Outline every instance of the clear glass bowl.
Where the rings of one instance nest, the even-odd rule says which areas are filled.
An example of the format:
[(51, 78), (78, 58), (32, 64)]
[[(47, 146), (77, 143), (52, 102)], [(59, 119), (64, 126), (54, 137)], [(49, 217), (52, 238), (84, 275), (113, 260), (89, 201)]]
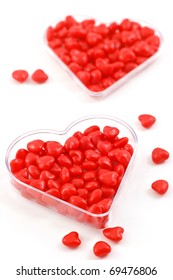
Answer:
[[(131, 173), (134, 162), (136, 152), (137, 142), (137, 136), (135, 132), (131, 126), (127, 123), (120, 119), (112, 116), (102, 115), (98, 115), (96, 116), (88, 116), (80, 119), (72, 123), (63, 131), (51, 130), (46, 129), (44, 130), (31, 131), (24, 134), (15, 139), (10, 145), (7, 150), (5, 159), (6, 165), (11, 181), (12, 185), (19, 191), (22, 196), (54, 210), (77, 221), (95, 228), (103, 228), (107, 226), (112, 219), (116, 205), (117, 200), (121, 192), (124, 187), (126, 182), (128, 183), (128, 178)], [(119, 187), (117, 193), (113, 199), (113, 203), (108, 211), (102, 214), (95, 214), (71, 204), (65, 201), (50, 195), (42, 191), (24, 183), (20, 181), (15, 177), (11, 171), (10, 165), (10, 161), (14, 159), (17, 151), (22, 148), (26, 148), (27, 143), (33, 140), (40, 139), (44, 141), (57, 141), (64, 145), (66, 140), (76, 132), (79, 131), (83, 132), (84, 130), (93, 125), (98, 125), (102, 131), (104, 126), (109, 126), (116, 127), (120, 130), (119, 137), (128, 137), (129, 141), (134, 150), (132, 157), (129, 163)]]
[[(91, 96), (96, 97), (106, 96), (107, 95), (117, 90), (120, 86), (124, 84), (133, 77), (137, 75), (140, 71), (147, 67), (150, 64), (155, 61), (155, 59), (159, 57), (163, 48), (163, 42), (164, 42), (162, 33), (156, 28), (151, 24), (142, 20), (135, 20), (133, 21), (138, 23), (143, 27), (148, 27), (154, 29), (155, 33), (159, 38), (160, 40), (160, 44), (159, 48), (153, 55), (146, 59), (146, 60), (124, 76), (105, 89), (101, 91), (97, 92), (95, 92), (91, 90), (83, 83), (80, 80), (70, 69), (58, 56), (49, 46), (46, 38), (46, 34), (45, 32), (44, 39), (44, 44), (48, 53), (55, 59), (58, 63), (72, 78), (79, 86), (79, 87)], [(94, 18), (86, 16), (78, 15), (74, 16), (74, 17), (77, 21), (81, 22), (83, 20), (88, 19), (92, 19)], [(55, 27), (58, 22), (65, 19), (65, 17), (59, 20), (50, 26)], [(94, 19), (96, 23), (97, 26), (99, 24), (103, 22), (96, 19)], [(115, 19), (116, 23), (120, 23), (122, 19)], [(108, 25), (108, 23), (105, 24)]]

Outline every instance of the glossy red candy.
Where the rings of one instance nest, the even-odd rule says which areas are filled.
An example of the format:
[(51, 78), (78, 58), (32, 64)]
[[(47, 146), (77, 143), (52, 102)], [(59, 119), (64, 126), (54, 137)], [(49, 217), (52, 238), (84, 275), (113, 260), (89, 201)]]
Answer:
[(122, 241), (124, 230), (122, 227), (108, 227), (110, 228), (105, 228), (103, 231), (104, 236), (111, 240), (116, 241), (114, 242), (119, 242), (121, 239)]
[(82, 177), (85, 182), (87, 182), (95, 180), (96, 176), (96, 171), (90, 170), (92, 171), (87, 171), (83, 173)]
[(87, 209), (87, 204), (86, 200), (81, 197), (76, 195), (76, 196), (74, 195), (70, 197), (68, 201), (70, 204), (71, 202), (71, 204), (83, 209)]
[(76, 177), (80, 176), (83, 172), (83, 171), (82, 167), (81, 167), (77, 165), (72, 165), (74, 166), (70, 167), (69, 171), (70, 169), (70, 173), (72, 177)]
[(94, 161), (84, 161), (81, 166), (82, 166), (82, 169), (85, 170), (89, 171), (92, 170), (96, 170), (97, 166), (98, 166), (96, 162)]
[(73, 178), (71, 181), (72, 184), (78, 189), (78, 188), (82, 189), (84, 186), (84, 180), (81, 178)]
[(59, 142), (54, 141), (50, 141), (46, 143), (46, 149), (49, 155), (56, 157), (57, 157), (62, 153), (64, 148), (63, 147)]
[(105, 198), (101, 200), (97, 203), (100, 207), (101, 205), (102, 211), (103, 213), (107, 212), (107, 210), (108, 212), (112, 204), (113, 199), (111, 198)]
[(112, 149), (112, 143), (111, 145), (110, 141), (106, 140), (104, 141), (99, 141), (97, 144), (97, 148), (101, 155), (103, 155), (103, 156), (108, 154)]
[(59, 177), (62, 183), (66, 183), (70, 181), (70, 172), (68, 168), (66, 167), (62, 167), (61, 171), (60, 172)]
[(55, 188), (52, 188), (48, 190), (47, 189), (46, 193), (53, 196), (57, 198), (61, 198), (61, 195), (59, 190)]
[(78, 71), (76, 75), (82, 83), (87, 86), (88, 84), (89, 86), (90, 81), (90, 77), (91, 79), (90, 75), (91, 74), (85, 71), (79, 71), (79, 73)]
[(140, 30), (140, 35), (141, 33), (142, 38), (146, 39), (148, 37), (154, 35), (154, 30), (152, 28), (146, 27), (142, 27)]
[(64, 154), (60, 154), (58, 158), (57, 159), (58, 164), (62, 167), (64, 166), (68, 168), (70, 168), (72, 165), (72, 161), (70, 157), (68, 155)]
[(55, 180), (56, 176), (49, 171), (45, 170), (41, 171), (39, 178), (45, 181), (46, 183), (50, 180)]
[(26, 81), (28, 77), (28, 72), (25, 70), (16, 70), (12, 73), (12, 77), (17, 81), (21, 83), (22, 83)]
[(46, 191), (46, 182), (44, 180), (40, 179), (37, 179), (33, 180), (30, 184), (30, 186), (35, 187), (37, 189), (41, 190), (42, 191)]
[(96, 204), (92, 204), (88, 209), (89, 212), (96, 214), (102, 214), (103, 213), (102, 208), (100, 205)]
[(75, 231), (73, 231), (69, 233), (62, 238), (62, 242), (65, 246), (73, 248), (78, 247), (81, 243), (81, 239), (80, 241), (79, 234)]
[(156, 181), (152, 183), (151, 188), (160, 195), (164, 195), (167, 191), (169, 187), (169, 185), (167, 181), (165, 180), (159, 179), (161, 180), (156, 180)]
[(24, 165), (24, 160), (20, 159), (21, 158), (17, 158), (12, 160), (11, 159), (10, 166), (12, 173), (15, 173), (19, 171), (24, 168), (25, 164)]
[(111, 251), (111, 246), (107, 243), (104, 241), (99, 241), (95, 243), (93, 249), (94, 254), (98, 257), (104, 257), (110, 253)]
[(118, 177), (118, 173), (114, 171), (108, 171), (104, 173), (99, 175), (98, 178), (98, 179), (103, 185), (108, 187), (112, 187), (116, 186)]
[(152, 161), (156, 164), (160, 164), (166, 161), (169, 157), (169, 152), (166, 150), (162, 148), (158, 147), (156, 148), (152, 151), (151, 158), (152, 156)]
[(91, 74), (90, 79), (90, 83), (92, 84), (96, 84), (100, 82), (102, 78), (102, 72), (98, 69), (93, 70), (90, 74)]
[(103, 130), (103, 132), (106, 138), (110, 139), (114, 139), (119, 133), (119, 129), (118, 129), (115, 127), (105, 126)]
[(44, 147), (44, 141), (39, 139), (38, 140), (34, 140), (28, 143), (27, 146), (27, 150), (30, 152), (37, 154), (39, 154), (43, 151)]
[(98, 160), (98, 163), (100, 167), (100, 168), (104, 169), (113, 170), (113, 166), (112, 162), (109, 157), (105, 156), (102, 156), (104, 157), (100, 157)]
[(41, 84), (47, 81), (48, 80), (48, 76), (42, 69), (38, 69), (35, 71), (34, 72), (31, 77), (34, 82)]
[(60, 191), (61, 185), (62, 184), (58, 181), (51, 179), (49, 179), (47, 183), (48, 190), (49, 189), (58, 189), (56, 190)]
[(33, 165), (29, 165), (27, 170), (28, 170), (29, 175), (34, 179), (39, 179), (41, 172), (37, 166)]
[(78, 196), (86, 200), (87, 200), (88, 195), (88, 191), (84, 188), (78, 188), (77, 193)]
[(88, 196), (88, 201), (87, 199), (88, 205), (90, 205), (94, 204), (100, 201), (102, 196), (102, 192), (101, 189), (96, 189), (92, 191)]
[(81, 137), (80, 140), (80, 149), (83, 151), (90, 149), (93, 149), (94, 148), (94, 144), (92, 143), (91, 138), (87, 135), (86, 137), (85, 135)]
[(77, 193), (77, 191), (74, 185), (70, 183), (65, 183), (67, 184), (62, 185), (60, 192), (61, 192), (61, 196), (63, 200), (67, 200), (72, 196), (76, 195)]
[[(114, 156), (112, 158), (117, 161), (117, 162), (121, 164), (126, 168), (128, 165), (131, 159), (131, 154), (129, 153), (130, 152), (124, 149), (118, 149), (118, 148), (112, 151), (113, 153), (114, 151)], [(110, 156), (110, 152), (108, 155)]]
[(25, 149), (19, 149), (16, 153), (16, 158), (25, 159), (27, 154), (28, 154), (28, 151)]
[(90, 192), (92, 192), (94, 190), (99, 188), (99, 183), (96, 181), (90, 181), (85, 184), (85, 188)]
[(72, 150), (76, 150), (79, 146), (79, 141), (77, 137), (73, 136), (71, 137), (69, 137), (66, 141), (64, 145), (65, 149), (68, 151)]
[(54, 163), (53, 167), (50, 169), (50, 172), (56, 176), (60, 176), (59, 175), (62, 169), (57, 163)]
[(74, 164), (79, 165), (83, 162), (84, 158), (84, 156), (82, 152), (78, 149), (76, 150), (71, 150), (69, 151), (69, 155), (71, 158)]
[(125, 63), (132, 62), (134, 62), (136, 60), (136, 56), (135, 54), (131, 49), (127, 48), (122, 48), (119, 53), (119, 60)]
[(37, 165), (40, 170), (49, 170), (53, 167), (55, 162), (55, 158), (52, 156), (43, 156), (36, 159), (36, 161)]
[(149, 128), (156, 122), (156, 118), (152, 115), (148, 114), (141, 114), (143, 115), (139, 115), (138, 118), (141, 123), (141, 125), (145, 128)]
[(99, 153), (94, 150), (86, 150), (84, 154), (85, 154), (85, 158), (89, 161), (99, 161), (97, 160), (101, 157), (100, 153)]
[(36, 160), (39, 159), (39, 156), (34, 153), (28, 152), (28, 153), (25, 158), (25, 166), (27, 167), (31, 165), (36, 165)]

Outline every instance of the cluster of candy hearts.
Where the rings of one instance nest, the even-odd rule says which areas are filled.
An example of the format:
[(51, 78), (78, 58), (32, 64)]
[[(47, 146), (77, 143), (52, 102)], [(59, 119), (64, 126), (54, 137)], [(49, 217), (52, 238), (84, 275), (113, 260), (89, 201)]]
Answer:
[[(47, 81), (48, 77), (48, 76), (42, 69), (38, 69), (34, 71), (31, 76), (31, 80), (35, 82), (36, 83), (41, 84)], [(28, 71), (27, 71), (23, 69), (19, 69), (14, 71), (13, 70), (12, 75), (13, 79), (20, 83), (22, 83), (26, 82), (29, 76)]]
[[(10, 162), (11, 171), (17, 179), (26, 184), (31, 186), (37, 190), (42, 191), (45, 195), (39, 196), (39, 200), (48, 205), (51, 203), (50, 196), (55, 197), (79, 208), (86, 210), (90, 213), (101, 214), (108, 212), (133, 154), (133, 148), (129, 141), (128, 137), (119, 137), (120, 130), (116, 127), (104, 126), (102, 132), (99, 126), (94, 125), (86, 128), (83, 132), (78, 131), (68, 138), (63, 145), (56, 141), (44, 141), (40, 139), (33, 140), (27, 143), (26, 147), (21, 147), (16, 153), (15, 157)], [(33, 192), (33, 188), (27, 188), (25, 192), (26, 197), (26, 192), (36, 197), (37, 202), (39, 193)], [(72, 214), (73, 210), (68, 208), (69, 214)]]
[(81, 82), (92, 92), (100, 92), (106, 89), (154, 55), (159, 49), (161, 43), (160, 38), (157, 34), (156, 30), (147, 26), (143, 26), (141, 23), (135, 22), (129, 19), (125, 19), (120, 22), (121, 23), (113, 22), (109, 24), (101, 23), (97, 24), (95, 19), (85, 19), (81, 21), (76, 20), (73, 16), (68, 16), (63, 20), (58, 22), (54, 27), (50, 26), (47, 30), (46, 36), (47, 44), (60, 59), (68, 68), (72, 72), (76, 75)]
[[(116, 226), (118, 227), (110, 227), (106, 228), (102, 231), (104, 236), (108, 239), (112, 241), (117, 242), (121, 241), (123, 237), (124, 230), (122, 227)], [(75, 248), (79, 246), (81, 244), (81, 240), (79, 235), (78, 232), (74, 231), (72, 231), (64, 236), (62, 239), (62, 243), (66, 246), (71, 248)], [(101, 240), (101, 241), (96, 242), (93, 247), (93, 251), (96, 256), (99, 257), (104, 257), (110, 253), (111, 251), (112, 250), (110, 245), (106, 242)]]

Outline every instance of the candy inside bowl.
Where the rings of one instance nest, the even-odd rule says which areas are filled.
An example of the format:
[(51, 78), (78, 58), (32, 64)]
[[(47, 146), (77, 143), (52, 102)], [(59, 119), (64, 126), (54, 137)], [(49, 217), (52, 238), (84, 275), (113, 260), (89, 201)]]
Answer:
[(63, 68), (75, 81), (82, 89), (90, 95), (95, 97), (100, 96), (104, 96), (116, 90), (119, 86), (123, 84), (156, 59), (160, 53), (163, 41), (163, 36), (156, 28), (143, 21), (135, 21), (127, 18), (117, 21), (113, 21), (109, 23), (104, 23), (93, 18), (81, 16), (67, 16), (47, 28), (44, 39), (44, 42), (48, 51)]
[(132, 168), (136, 151), (137, 137), (133, 129), (125, 122), (117, 118), (110, 116), (96, 115), (98, 116), (88, 116), (71, 123), (64, 131), (48, 130), (44, 130), (32, 131), (20, 136), (12, 142), (7, 151), (6, 156), (6, 164), (12, 183), (22, 196), (52, 209), (66, 216), (68, 216), (82, 223), (98, 228), (104, 228), (111, 221), (116, 204), (117, 199), (123, 188), (127, 180)]

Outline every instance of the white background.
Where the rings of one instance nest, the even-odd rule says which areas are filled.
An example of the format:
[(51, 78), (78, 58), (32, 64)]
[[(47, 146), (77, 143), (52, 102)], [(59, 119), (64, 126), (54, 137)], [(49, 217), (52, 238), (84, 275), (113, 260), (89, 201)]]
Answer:
[[(156, 266), (158, 270), (158, 276), (141, 276), (142, 279), (172, 279), (171, 264), (173, 245), (172, 239), (173, 233), (173, 208), (172, 204), (173, 194), (173, 168), (172, 147), (173, 139), (172, 128), (173, 112), (172, 99), (173, 39), (172, 30), (173, 22), (171, 1), (167, 0), (163, 1), (138, 0), (104, 1), (46, 0), (42, 1), (0, 0), (0, 127), (1, 131), (0, 140), (0, 257), (0, 279), (29, 279), (23, 276), (16, 276), (16, 269), (22, 266), (30, 268), (39, 266), (43, 268), (53, 268), (57, 266), (66, 268), (73, 264), (77, 268), (85, 267), (89, 268), (96, 267), (108, 269), (114, 266)], [(81, 117), (93, 114), (109, 114), (120, 118), (128, 122), (135, 130), (139, 139), (138, 151), (133, 172), (125, 191), (119, 202), (112, 226), (123, 226), (125, 230), (122, 242), (117, 245), (110, 242), (112, 246), (112, 254), (101, 260), (94, 256), (92, 249), (94, 243), (99, 240), (105, 240), (101, 230), (92, 229), (73, 221), (25, 199), (18, 194), (11, 185), (4, 162), (6, 150), (11, 141), (18, 136), (28, 131), (42, 128), (63, 130), (73, 121)], [(79, 88), (46, 52), (43, 43), (43, 36), (47, 27), (59, 19), (69, 14), (74, 15), (79, 14), (94, 17), (106, 22), (110, 22), (119, 19), (128, 18), (147, 21), (158, 28), (164, 36), (164, 49), (160, 57), (152, 64), (112, 94), (104, 98), (93, 98)], [(49, 76), (48, 82), (42, 85), (35, 84), (30, 80), (26, 83), (21, 85), (12, 80), (11, 75), (13, 70), (24, 68), (31, 74), (40, 67), (47, 72)], [(61, 240), (64, 235), (73, 230), (78, 231), (82, 240), (82, 244), (77, 250), (70, 250), (62, 245)], [(151, 161), (151, 151), (156, 147), (166, 148), (170, 153), (170, 159), (163, 164), (155, 166)], [(158, 179), (166, 179), (170, 184), (169, 190), (162, 198), (151, 190), (151, 183)], [(149, 130), (143, 129), (138, 121), (138, 114), (151, 113), (157, 118), (156, 124)], [(134, 279), (129, 276), (118, 276), (118, 279)], [(109, 278), (108, 274), (103, 274), (97, 279)], [(39, 279), (56, 279), (55, 275), (51, 277), (46, 276)], [(111, 275), (110, 280), (117, 277)], [(31, 279), (39, 278), (34, 275)]]

